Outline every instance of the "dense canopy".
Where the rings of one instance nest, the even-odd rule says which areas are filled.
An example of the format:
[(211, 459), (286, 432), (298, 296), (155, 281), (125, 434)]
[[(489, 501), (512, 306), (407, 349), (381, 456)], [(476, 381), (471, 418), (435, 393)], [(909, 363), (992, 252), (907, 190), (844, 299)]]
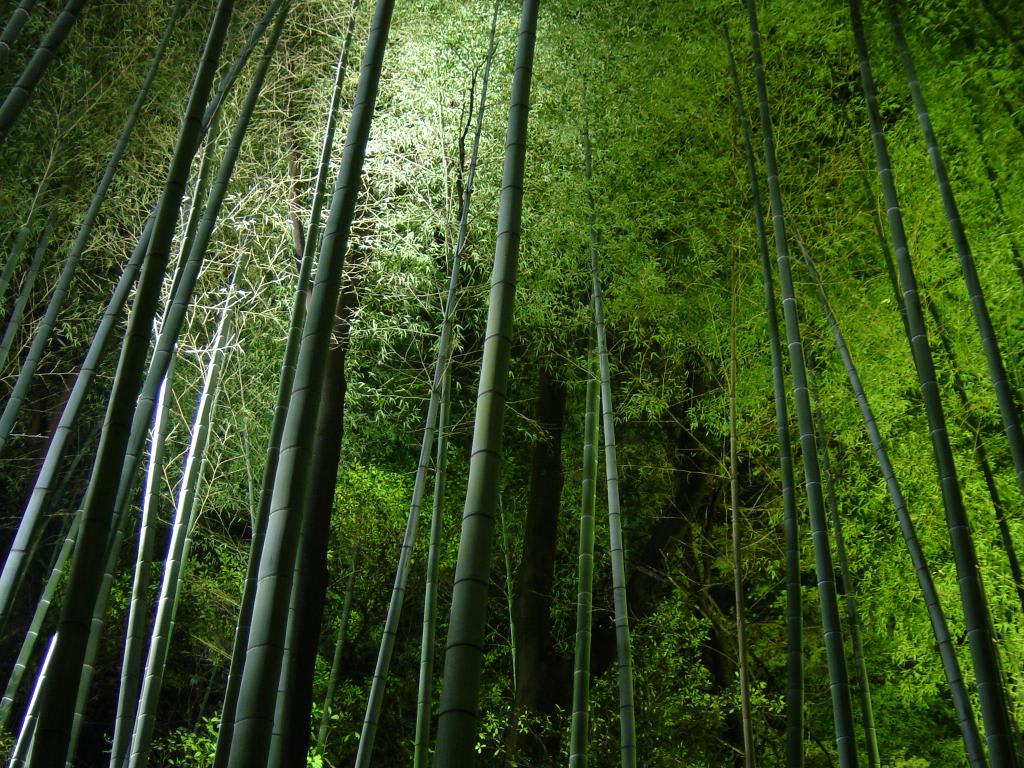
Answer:
[(982, 766), (1019, 768), (1024, 762), (1024, 585), (1015, 545), (1024, 547), (1024, 7), (1012, 0), (662, 0), (350, 0), (5, 0), (0, 6), (0, 748), (11, 766), (553, 766)]

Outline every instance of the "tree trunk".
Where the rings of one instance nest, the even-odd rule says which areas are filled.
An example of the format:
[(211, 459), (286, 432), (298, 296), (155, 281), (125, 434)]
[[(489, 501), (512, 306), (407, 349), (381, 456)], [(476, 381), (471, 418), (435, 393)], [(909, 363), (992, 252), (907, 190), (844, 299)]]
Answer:
[[(565, 385), (556, 375), (542, 367), (539, 372), (535, 418), (543, 434), (532, 450), (528, 506), (523, 536), (521, 563), (516, 586), (515, 615), (517, 681), (514, 710), (518, 715), (549, 714), (554, 710), (556, 687), (552, 685), (552, 669), (554, 658), (551, 652), (551, 597), (557, 548), (558, 519), (564, 478), (561, 460), (561, 443), (566, 401)], [(543, 729), (546, 737), (531, 731), (529, 717), (521, 730), (513, 723), (509, 739), (510, 749), (523, 764), (537, 764), (547, 755), (557, 754), (558, 733)]]

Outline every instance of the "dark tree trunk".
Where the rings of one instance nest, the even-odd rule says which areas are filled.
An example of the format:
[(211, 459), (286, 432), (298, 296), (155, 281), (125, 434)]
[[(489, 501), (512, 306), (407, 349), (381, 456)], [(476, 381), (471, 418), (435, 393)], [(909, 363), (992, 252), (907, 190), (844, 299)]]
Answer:
[[(709, 450), (699, 434), (680, 426), (687, 423), (684, 407), (680, 407), (671, 420), (669, 438), (674, 446), (673, 471), (675, 488), (671, 505), (655, 523), (647, 540), (636, 557), (629, 562), (628, 601), (632, 618), (646, 615), (655, 608), (659, 600), (672, 589), (671, 583), (661, 576), (670, 555), (691, 538), (692, 525), (702, 525), (707, 507), (714, 502), (723, 482), (707, 467), (715, 449)], [(598, 677), (617, 659), (614, 626), (610, 622), (594, 622), (591, 655), (591, 675)], [(697, 399), (704, 390), (699, 382), (692, 385), (701, 389), (692, 396)]]
[[(561, 442), (566, 399), (565, 385), (556, 375), (541, 367), (539, 375), (536, 406), (536, 420), (543, 434), (532, 451), (529, 499), (523, 539), (523, 548), (514, 604), (517, 664), (515, 713), (527, 715), (552, 713), (562, 686), (554, 686), (551, 682), (567, 676), (553, 674), (555, 659), (550, 642), (551, 620), (550, 616), (561, 493), (564, 480), (561, 459)], [(512, 725), (509, 741), (513, 764), (533, 765), (557, 752), (558, 734), (544, 728), (544, 735), (530, 728), (529, 720), (522, 730)]]

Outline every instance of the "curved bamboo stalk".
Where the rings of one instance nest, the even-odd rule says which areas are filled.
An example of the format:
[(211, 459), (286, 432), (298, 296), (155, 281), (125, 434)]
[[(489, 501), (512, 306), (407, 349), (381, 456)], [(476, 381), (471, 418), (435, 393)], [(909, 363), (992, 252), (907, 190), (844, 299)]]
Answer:
[(88, 242), (96, 219), (147, 96), (176, 22), (183, 8), (183, 0), (176, 0), (135, 100), (130, 109), (103, 173), (96, 187), (65, 262), (43, 317), (38, 326), (28, 353), (0, 417), (0, 452), (2, 452), (26, 396), (63, 304), (81, 256)]
[(781, 190), (778, 179), (778, 173), (754, 0), (746, 0), (757, 89), (773, 227), (794, 396), (797, 412), (815, 564), (818, 582), (818, 592), (833, 709), (836, 743), (841, 768), (856, 768), (857, 753), (853, 722), (852, 707), (830, 548), (809, 397), (801, 334), (791, 273)]
[(998, 656), (988, 614), (987, 602), (950, 444), (923, 317), (916, 279), (910, 259), (897, 192), (895, 186), (864, 37), (859, 0), (849, 0), (854, 35), (871, 132), (891, 237), (906, 309), (919, 385), (923, 397), (952, 547), (985, 730), (991, 764), (996, 768), (1015, 768), (1016, 762)]
[(765, 231), (760, 189), (756, 170), (751, 133), (727, 29), (723, 27), (737, 110), (743, 134), (748, 179), (751, 186), (751, 201), (760, 261), (765, 300), (765, 314), (769, 338), (773, 383), (773, 390), (782, 493), (785, 556), (787, 629), (786, 762), (787, 768), (803, 768), (803, 749), (803, 626), (800, 576), (799, 521), (796, 506), (792, 451), (787, 409), (782, 352), (778, 331), (778, 323), (772, 273)]

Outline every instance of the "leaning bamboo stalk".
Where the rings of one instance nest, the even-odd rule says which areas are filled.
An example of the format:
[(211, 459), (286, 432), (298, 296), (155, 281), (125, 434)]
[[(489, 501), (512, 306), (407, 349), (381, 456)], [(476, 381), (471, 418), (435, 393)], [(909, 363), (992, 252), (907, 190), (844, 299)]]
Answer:
[(95, 222), (147, 96), (175, 25), (184, 5), (183, 0), (176, 0), (135, 100), (131, 107), (80, 225), (42, 319), (38, 326), (30, 348), (0, 417), (0, 452), (2, 452), (31, 384), (69, 289), (80, 258), (88, 242)]
[(37, 0), (21, 0), (17, 7), (13, 10), (0, 35), (0, 66), (2, 66), (17, 36), (27, 19), (32, 8)]
[(1019, 490), (1024, 495), (1024, 438), (1014, 394), (1007, 378), (1004, 364), (970, 246), (917, 75), (914, 63), (892, 0), (887, 0), (886, 5), (892, 30), (900, 56), (933, 173), (942, 202), (946, 219), (958, 257), (967, 294), (983, 350), (1015, 470)]
[(859, 0), (849, 0), (854, 37), (877, 166), (910, 330), (914, 362), (924, 403), (955, 565), (989, 752), (989, 757), (994, 768), (1015, 768), (1016, 761), (1006, 697), (1001, 677), (999, 660), (974, 544), (958, 478), (937, 383), (915, 276), (911, 261), (886, 141), (883, 130), (865, 40)]
[(272, 492), (280, 455), (280, 449), (306, 312), (310, 278), (318, 244), (322, 209), (340, 104), (359, 0), (353, 0), (344, 42), (338, 60), (313, 191), (310, 219), (304, 241), (294, 293), (288, 331), (257, 505), (253, 512), (253, 530), (238, 619), (234, 634), (224, 702), (222, 709), (213, 768), (223, 768), (226, 764), (233, 734), (234, 720), (251, 623), (263, 543), (265, 539)]
[(211, 87), (233, 6), (233, 0), (219, 0), (191, 91), (164, 190), (154, 220), (153, 231), (118, 364), (93, 473), (86, 495), (85, 513), (68, 580), (68, 592), (63, 604), (52, 664), (53, 674), (41, 691), (37, 746), (31, 758), (31, 768), (52, 768), (60, 763), (70, 739), (75, 697), (68, 695), (65, 685), (80, 674), (88, 640), (89, 617), (100, 588), (117, 488), (130, 426), (143, 375), (160, 288), (177, 222), (188, 170), (200, 140), (203, 108)]
[(5, 141), (12, 127), (28, 102), (32, 92), (55, 57), (65, 39), (79, 19), (87, 0), (69, 0), (53, 22), (40, 44), (8, 93), (0, 106), (0, 146)]
[(40, 531), (51, 490), (60, 475), (64, 452), (79, 412), (96, 375), (112, 333), (137, 276), (147, 249), (152, 228), (152, 217), (143, 228), (141, 237), (123, 271), (94, 334), (87, 354), (51, 439), (28, 501), (0, 576), (0, 626), (5, 624)]
[(161, 492), (165, 446), (170, 423), (169, 415), (170, 391), (173, 385), (174, 361), (172, 357), (157, 397), (155, 418), (153, 423), (148, 465), (140, 516), (137, 555), (132, 584), (124, 646), (114, 730), (111, 747), (110, 768), (122, 768), (126, 761), (131, 740), (131, 729), (137, 705), (139, 674), (143, 658), (143, 646), (146, 624), (149, 614), (147, 599), (152, 569), (152, 561), (157, 522), (156, 516)]
[(837, 320), (829, 305), (822, 283), (808, 253), (804, 252), (805, 265), (814, 285), (819, 302), (845, 370), (875, 456), (879, 464), (924, 601), (953, 702), (968, 761), (972, 768), (983, 768), (986, 764), (983, 749), (967, 691), (943, 610), (925, 556), (918, 539), (898, 481), (896, 477), (878, 426)]
[[(421, 637), (420, 669), (417, 698), (417, 717), (414, 742), (414, 768), (425, 768), (429, 749), (435, 652), (435, 628), (437, 609), (437, 586), (441, 546), (442, 517), (445, 494), (451, 378), (451, 356), (449, 351), (443, 358), (443, 373), (437, 427), (437, 444), (435, 456), (434, 483), (424, 594), (424, 613)], [(481, 81), (480, 101), (476, 113), (476, 122), (459, 214), (459, 218), (449, 291), (444, 311), (444, 322), (449, 325), (455, 309), (458, 265), (467, 239), (470, 206), (473, 193), (489, 83), (496, 45), (496, 29), (500, 3), (496, 0), (492, 12), (488, 46)]]
[(72, 552), (81, 521), (81, 510), (75, 516), (55, 560), (38, 602), (13, 668), (0, 704), (0, 726), (6, 726), (18, 691), (43, 627), (44, 622), (61, 579), (66, 564)]
[(968, 431), (972, 438), (974, 452), (991, 500), (1000, 537), (1007, 559), (1016, 593), (1024, 614), (1024, 578), (1010, 531), (1005, 509), (983, 439), (981, 427), (971, 407), (965, 384), (957, 365), (952, 343), (943, 325), (935, 300), (926, 300), (925, 304), (935, 326), (936, 334), (949, 366), (952, 387), (957, 396)]
[(806, 369), (792, 276), (781, 192), (755, 6), (753, 0), (746, 0), (753, 56), (773, 228), (794, 397), (797, 411), (818, 591), (838, 755), (841, 768), (856, 768), (857, 758), (850, 690), (828, 533), (807, 383)]
[[(0, 574), (0, 628), (5, 622), (10, 612), (10, 602), (21, 580), (41, 524), (54, 478), (59, 472), (68, 438), (109, 346), (111, 336), (138, 276), (152, 237), (155, 209), (144, 223), (138, 240), (104, 311), (56, 428), (48, 445), (45, 457), (19, 525), (14, 542)], [(210, 134), (219, 114), (222, 97), (212, 99), (203, 115), (199, 139)], [(217, 94), (225, 94), (248, 56), (248, 45), (220, 81)], [(180, 253), (187, 256), (194, 238), (193, 220), (198, 227), (197, 204), (195, 200)], [(202, 181), (209, 163), (204, 162), (194, 198), (200, 198), (205, 185)], [(257, 38), (258, 24), (250, 42)], [(270, 7), (276, 7), (281, 0), (274, 0)]]
[[(384, 696), (384, 692), (400, 619), (416, 533), (426, 488), (427, 473), (431, 460), (443, 394), (450, 364), (453, 328), (462, 254), (468, 229), (468, 219), (490, 72), (495, 46), (495, 31), (498, 8), (496, 3), (493, 13), (490, 38), (482, 83), (481, 98), (466, 184), (460, 207), (459, 228), (452, 263), (432, 379), (430, 394), (411, 501), (394, 584), (368, 701), (355, 762), (356, 768), (368, 768), (370, 762)], [(430, 722), (418, 709), (417, 721), (421, 729)], [(421, 763), (425, 758), (426, 743), (420, 741)]]
[(321, 720), (318, 731), (316, 746), (317, 751), (322, 754), (326, 751), (334, 696), (340, 679), (341, 667), (352, 600), (354, 580), (360, 550), (358, 544), (354, 551), (350, 565), (350, 570), (345, 589), (339, 629), (336, 639), (328, 684), (325, 695)]
[[(121, 473), (114, 507), (111, 541), (109, 545), (101, 589), (97, 596), (90, 628), (90, 637), (83, 666), (75, 717), (77, 724), (81, 721), (93, 672), (105, 615), (105, 610), (121, 544), (128, 522), (128, 503), (157, 391), (173, 358), (175, 347), (234, 167), (243, 140), (289, 5), (285, 3), (280, 8), (279, 21), (267, 45), (234, 126), (215, 179), (211, 185), (200, 217), (197, 206), (193, 205), (192, 218), (197, 220), (195, 228), (188, 226), (182, 252), (182, 257), (172, 280), (172, 294), (138, 399)], [(68, 761), (72, 757), (76, 739), (73, 732)], [(202, 179), (196, 188), (203, 188)]]
[(799, 520), (797, 515), (791, 441), (789, 429), (782, 355), (772, 274), (751, 133), (727, 30), (723, 27), (738, 116), (742, 130), (748, 178), (751, 189), (751, 204), (759, 253), (765, 301), (765, 314), (769, 338), (782, 495), (785, 553), (787, 653), (786, 728), (785, 765), (789, 768), (801, 768), (803, 764), (803, 629), (799, 541)]
[[(835, 489), (835, 482), (818, 395), (812, 381), (811, 392), (813, 416), (825, 488), (826, 504), (831, 522), (836, 553), (836, 560), (839, 567), (844, 605), (853, 658), (854, 671), (857, 684), (862, 726), (864, 733), (868, 768), (875, 768), (881, 764), (868, 675), (861, 632), (859, 613), (851, 574), (837, 495)], [(808, 254), (804, 250), (804, 257), (808, 259)]]
[(11, 247), (8, 253), (2, 273), (0, 273), (0, 301), (3, 300), (12, 277), (19, 263), (30, 233), (30, 228), (27, 226), (21, 226), (16, 231), (11, 243)]
[(320, 256), (297, 362), (273, 488), (252, 615), (262, 617), (250, 627), (227, 763), (232, 768), (245, 768), (266, 761), (282, 660), (282, 651), (301, 521), (300, 511), (308, 484), (308, 469), (326, 363), (323, 351), (328, 348), (341, 286), (343, 266), (356, 205), (393, 8), (393, 0), (378, 0), (373, 18), (348, 133), (329, 214), (320, 247)]
[[(128, 764), (129, 768), (146, 768), (151, 752), (157, 711), (172, 634), (190, 548), (191, 532), (196, 513), (198, 485), (209, 462), (206, 454), (211, 432), (211, 419), (216, 402), (219, 383), (231, 338), (231, 321), (233, 314), (233, 291), (235, 280), (234, 276), (228, 287), (216, 330), (212, 339), (210, 358), (206, 368), (189, 447), (175, 507), (175, 515), (147, 654), (142, 688), (131, 737)], [(275, 40), (285, 14), (282, 13), (272, 40)], [(243, 268), (240, 263), (236, 269), (236, 274)]]
[(24, 768), (30, 759), (38, 722), (38, 715), (39, 697), (47, 676), (56, 642), (58, 636), (54, 635), (48, 644), (46, 652), (38, 674), (37, 681), (27, 707), (18, 736), (10, 757), (9, 768)]
[(12, 348), (35, 283), (45, 258), (46, 252), (55, 226), (58, 213), (58, 205), (54, 203), (52, 207), (41, 235), (37, 243), (24, 278), (17, 298), (8, 318), (4, 334), (0, 340), (0, 368), (1, 370)]

